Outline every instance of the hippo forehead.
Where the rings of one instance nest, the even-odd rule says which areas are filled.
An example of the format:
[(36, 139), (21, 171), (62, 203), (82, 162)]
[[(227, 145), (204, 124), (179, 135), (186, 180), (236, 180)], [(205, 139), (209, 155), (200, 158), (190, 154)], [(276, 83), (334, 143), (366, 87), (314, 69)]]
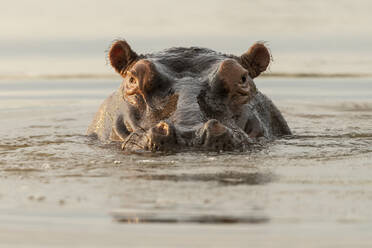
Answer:
[(170, 71), (174, 73), (177, 77), (196, 75), (208, 73), (212, 70), (216, 68), (217, 64), (225, 59), (231, 58), (236, 59), (238, 57), (231, 55), (227, 55), (218, 53), (212, 50), (204, 48), (190, 47), (192, 48), (174, 48), (168, 49), (156, 54), (152, 54), (146, 55), (146, 58), (156, 64), (159, 64), (165, 67)]

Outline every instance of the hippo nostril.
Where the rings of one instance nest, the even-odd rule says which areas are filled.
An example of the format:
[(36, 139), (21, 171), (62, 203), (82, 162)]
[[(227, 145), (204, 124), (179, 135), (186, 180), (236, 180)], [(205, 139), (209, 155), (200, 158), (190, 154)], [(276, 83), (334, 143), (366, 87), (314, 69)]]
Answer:
[(169, 135), (169, 128), (168, 124), (164, 122), (159, 122), (161, 123), (157, 124), (156, 128), (158, 133), (162, 135), (167, 136)]
[(157, 151), (158, 150), (158, 146), (155, 144), (153, 144), (152, 147), (152, 151)]
[(223, 134), (225, 131), (226, 133), (226, 128), (221, 123), (217, 121), (213, 121), (215, 122), (210, 123), (209, 128), (210, 132), (214, 135), (218, 135), (216, 136)]
[(172, 123), (168, 123), (165, 121), (161, 121), (156, 125), (151, 128), (148, 132), (148, 136), (150, 137), (150, 148), (152, 151), (156, 151), (163, 150), (161, 151), (172, 150), (176, 148), (177, 142), (178, 137), (176, 129)]

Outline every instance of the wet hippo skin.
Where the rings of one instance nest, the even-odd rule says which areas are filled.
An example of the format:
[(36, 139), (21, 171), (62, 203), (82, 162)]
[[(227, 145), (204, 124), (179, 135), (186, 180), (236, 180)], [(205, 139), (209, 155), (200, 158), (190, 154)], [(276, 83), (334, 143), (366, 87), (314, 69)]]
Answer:
[(246, 150), (259, 139), (271, 140), (277, 137), (292, 134), (284, 118), (272, 101), (257, 89), (253, 79), (266, 70), (272, 57), (263, 43), (254, 43), (245, 54), (238, 56), (223, 54), (204, 48), (193, 47), (189, 48), (172, 48), (152, 54), (139, 55), (133, 51), (126, 41), (118, 40), (112, 44), (109, 53), (110, 62), (113, 67), (122, 77), (123, 81), (118, 89), (103, 102), (86, 134), (96, 137), (103, 142), (122, 142), (122, 150), (133, 151), (141, 150), (160, 151), (174, 150), (179, 151), (190, 149), (219, 151), (224, 150)]

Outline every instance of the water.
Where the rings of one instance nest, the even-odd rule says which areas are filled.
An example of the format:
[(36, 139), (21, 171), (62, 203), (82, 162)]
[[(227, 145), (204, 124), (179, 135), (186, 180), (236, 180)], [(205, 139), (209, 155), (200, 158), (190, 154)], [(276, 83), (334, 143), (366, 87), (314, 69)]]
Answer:
[[(86, 129), (103, 99), (119, 86), (120, 79), (56, 79), (0, 80), (0, 244), (10, 247), (51, 246), (112, 247), (124, 246), (167, 247), (183, 245), (187, 247), (245, 247), (248, 243), (255, 247), (370, 247), (372, 243), (372, 156), (372, 78), (260, 78), (256, 80), (257, 87), (271, 97), (283, 113), (294, 133), (294, 137), (277, 140), (261, 150), (243, 153), (198, 153), (156, 154), (151, 153), (124, 155), (117, 146), (102, 145), (84, 136)], [(136, 225), (127, 223), (147, 223)]]

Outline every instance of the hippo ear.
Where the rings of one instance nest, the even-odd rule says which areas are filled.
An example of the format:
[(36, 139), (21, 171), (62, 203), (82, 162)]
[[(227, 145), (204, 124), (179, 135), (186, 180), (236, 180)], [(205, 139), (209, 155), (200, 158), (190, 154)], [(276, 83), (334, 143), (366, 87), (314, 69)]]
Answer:
[(254, 78), (260, 75), (260, 73), (266, 70), (270, 62), (271, 58), (271, 56), (268, 49), (266, 48), (264, 44), (260, 43), (255, 43), (255, 44), (251, 46), (249, 50), (240, 57), (242, 66), (247, 69), (251, 78)]
[(109, 56), (110, 62), (114, 69), (120, 74), (131, 64), (136, 60), (138, 56), (131, 48), (125, 40), (120, 40), (113, 43), (109, 51)]

